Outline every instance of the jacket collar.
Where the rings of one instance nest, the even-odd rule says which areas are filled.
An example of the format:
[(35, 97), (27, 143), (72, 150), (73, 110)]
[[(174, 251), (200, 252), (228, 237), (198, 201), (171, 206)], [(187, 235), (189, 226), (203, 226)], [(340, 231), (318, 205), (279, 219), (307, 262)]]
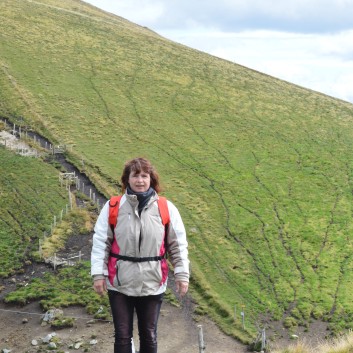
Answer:
[[(136, 208), (138, 205), (138, 200), (136, 195), (129, 194), (125, 193), (126, 198), (129, 203), (130, 203), (133, 208)], [(147, 207), (152, 203), (158, 199), (158, 195), (155, 191), (154, 193), (151, 197), (146, 205)]]

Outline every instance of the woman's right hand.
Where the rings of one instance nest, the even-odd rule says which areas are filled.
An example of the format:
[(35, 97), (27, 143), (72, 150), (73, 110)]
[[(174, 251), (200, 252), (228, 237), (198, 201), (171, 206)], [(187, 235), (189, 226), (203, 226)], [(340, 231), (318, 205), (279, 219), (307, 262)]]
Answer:
[(104, 279), (96, 279), (98, 280), (94, 280), (93, 288), (98, 295), (103, 296), (107, 291), (107, 287), (106, 280)]

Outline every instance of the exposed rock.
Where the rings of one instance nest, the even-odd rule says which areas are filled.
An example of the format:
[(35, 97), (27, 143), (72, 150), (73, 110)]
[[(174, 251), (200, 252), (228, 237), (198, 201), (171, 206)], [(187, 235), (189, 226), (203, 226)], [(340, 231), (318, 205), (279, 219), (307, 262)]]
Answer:
[(45, 313), (43, 318), (42, 321), (45, 322), (52, 322), (55, 318), (62, 317), (63, 315), (63, 310), (54, 308), (49, 310)]
[(83, 342), (78, 342), (76, 343), (75, 343), (74, 347), (76, 350), (80, 348), (82, 346)]
[(48, 346), (49, 349), (52, 350), (57, 348), (57, 347), (56, 343), (52, 342), (50, 342)]
[(31, 343), (33, 347), (34, 346), (37, 346), (38, 345), (38, 341), (35, 339), (33, 339)]
[(54, 333), (50, 333), (52, 334), (48, 334), (46, 337), (42, 338), (42, 342), (45, 343), (49, 343), (54, 336), (57, 334)]

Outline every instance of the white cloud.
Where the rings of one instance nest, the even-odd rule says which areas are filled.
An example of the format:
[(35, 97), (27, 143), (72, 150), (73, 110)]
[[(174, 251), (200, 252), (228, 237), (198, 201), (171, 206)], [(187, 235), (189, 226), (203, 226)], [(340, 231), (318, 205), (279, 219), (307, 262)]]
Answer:
[(352, 20), (353, 0), (246, 0), (196, 0), (192, 1), (188, 0), (169, 1), (165, 0), (127, 0), (123, 1), (103, 0), (86, 0), (86, 1), (106, 10), (117, 14), (141, 25), (150, 27), (156, 31), (170, 29), (193, 28), (197, 25), (201, 26), (206, 24), (224, 31), (240, 31), (246, 29), (269, 29), (308, 33), (313, 32), (323, 32), (345, 30), (352, 27)]
[(341, 57), (342, 59), (353, 60), (353, 29), (350, 30), (330, 35), (324, 36), (320, 39), (320, 43), (323, 55), (325, 55)]
[(345, 30), (352, 27), (352, 20), (353, 0), (246, 0), (202, 0), (180, 0), (176, 1), (156, 0), (131, 0), (127, 1), (99, 0), (87, 0), (99, 7), (106, 9), (141, 25), (150, 27), (157, 31), (166, 29), (187, 28), (192, 28), (196, 25), (202, 25), (206, 24), (225, 31), (238, 31), (246, 29), (265, 29), (282, 30), (307, 33)]
[(353, 94), (352, 87), (353, 77), (353, 73), (349, 74), (344, 73), (339, 76), (337, 76), (331, 87), (332, 95), (339, 97), (345, 100), (353, 103)]

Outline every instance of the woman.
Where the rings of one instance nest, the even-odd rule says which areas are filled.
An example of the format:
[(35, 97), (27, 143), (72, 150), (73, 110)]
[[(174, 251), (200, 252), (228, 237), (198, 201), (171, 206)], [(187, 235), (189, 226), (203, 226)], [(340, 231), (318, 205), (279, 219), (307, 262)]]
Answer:
[[(99, 295), (103, 295), (107, 290), (111, 307), (115, 331), (114, 353), (131, 353), (131, 343), (133, 328), (133, 314), (136, 309), (140, 342), (140, 353), (157, 353), (157, 323), (164, 293), (167, 287), (167, 266), (165, 257), (161, 250), (165, 246), (174, 270), (176, 289), (180, 296), (184, 296), (188, 290), (189, 274), (189, 265), (186, 235), (184, 226), (178, 210), (171, 202), (167, 201), (170, 220), (166, 226), (163, 225), (158, 202), (160, 189), (159, 176), (149, 161), (143, 158), (136, 158), (126, 163), (121, 178), (123, 195), (118, 205), (119, 209), (116, 226), (111, 229), (109, 221), (109, 201), (105, 204), (95, 225), (91, 258), (91, 272), (94, 282), (93, 288)], [(114, 249), (118, 249), (116, 268), (116, 275), (109, 281), (108, 262), (111, 254), (113, 239), (116, 244)]]

